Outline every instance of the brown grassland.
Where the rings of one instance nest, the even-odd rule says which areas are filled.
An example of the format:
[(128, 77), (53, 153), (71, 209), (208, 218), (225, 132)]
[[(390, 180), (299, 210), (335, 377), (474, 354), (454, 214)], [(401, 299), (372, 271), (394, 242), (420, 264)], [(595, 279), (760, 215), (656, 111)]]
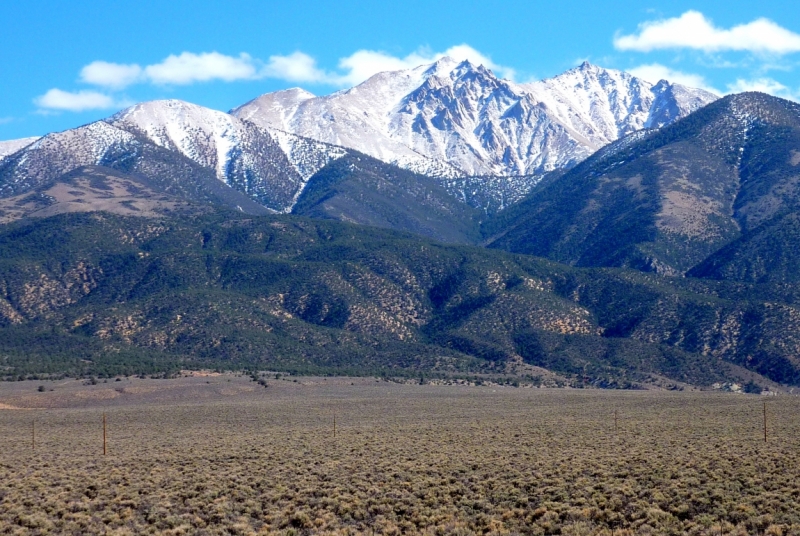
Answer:
[[(245, 377), (226, 375), (162, 380), (128, 380), (90, 385), (77, 381), (45, 382), (45, 393), (33, 382), (0, 383), (0, 484), (0, 534), (402, 534), (561, 534), (565, 535), (694, 534), (800, 534), (800, 399), (788, 394), (767, 399), (769, 442), (762, 440), (762, 397), (730, 394), (598, 391), (398, 384), (374, 379), (269, 379), (267, 389)], [(108, 418), (108, 455), (102, 456), (102, 413)], [(36, 445), (31, 444), (35, 420)]]

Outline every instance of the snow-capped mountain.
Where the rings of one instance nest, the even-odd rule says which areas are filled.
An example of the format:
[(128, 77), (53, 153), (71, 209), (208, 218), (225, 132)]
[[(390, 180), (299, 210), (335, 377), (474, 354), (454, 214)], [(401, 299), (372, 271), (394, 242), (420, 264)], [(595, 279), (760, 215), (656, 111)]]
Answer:
[(175, 150), (203, 167), (213, 169), (219, 179), (235, 189), (245, 193), (263, 205), (278, 211), (290, 210), (306, 181), (328, 163), (347, 154), (345, 149), (288, 133), (262, 127), (225, 113), (178, 100), (162, 100), (142, 103), (122, 111), (107, 120), (110, 124), (127, 131), (141, 133), (150, 141), (163, 148)]
[(654, 85), (624, 72), (601, 68), (585, 63), (554, 78), (527, 84), (517, 84), (498, 78), (485, 67), (444, 58), (432, 64), (411, 69), (377, 74), (356, 87), (318, 98), (300, 88), (263, 95), (233, 110), (232, 115), (258, 124), (358, 150), (376, 158), (414, 170), (445, 178), (468, 175), (540, 175), (551, 170), (570, 166), (584, 159), (601, 147), (639, 129), (663, 126), (716, 99), (714, 94), (662, 81)]
[(17, 194), (56, 178), (77, 168), (88, 165), (102, 165), (113, 160), (125, 159), (127, 155), (136, 154), (141, 144), (133, 134), (114, 127), (102, 121), (98, 121), (81, 127), (58, 133), (49, 134), (26, 146), (0, 161), (0, 194), (5, 195)]
[(14, 153), (38, 140), (40, 137), (30, 137), (28, 138), (24, 138), (5, 141), (0, 141), (0, 160), (9, 155)]
[(108, 123), (124, 130), (142, 133), (152, 142), (162, 147), (175, 150), (203, 166), (214, 169), (219, 179), (232, 183), (252, 177), (261, 177), (263, 171), (284, 163), (276, 160), (278, 150), (287, 159), (291, 168), (305, 181), (327, 163), (346, 154), (344, 149), (284, 132), (263, 128), (225, 113), (178, 100), (162, 100), (141, 103), (122, 111), (108, 119)]
[[(306, 181), (324, 165), (348, 153), (345, 149), (283, 132), (272, 131), (224, 113), (177, 100), (164, 100), (141, 103), (122, 111), (106, 120), (63, 132), (50, 134), (10, 156), (0, 166), (0, 174), (6, 177), (0, 190), (14, 191), (55, 178), (80, 166), (102, 165), (118, 169), (136, 167), (141, 173), (154, 163), (141, 161), (146, 148), (151, 156), (155, 154), (153, 146), (161, 149), (159, 158), (169, 160), (169, 154), (176, 153), (195, 164), (202, 170), (211, 171), (216, 178), (262, 205), (277, 211), (290, 210)], [(168, 165), (173, 166), (180, 162), (176, 159)]]
[[(178, 100), (150, 101), (133, 106), (103, 121), (39, 138), (0, 142), (0, 195), (19, 193), (83, 166), (100, 165), (162, 181), (169, 191), (180, 190), (196, 200), (212, 201), (222, 195), (230, 206), (243, 206), (235, 197), (280, 212), (290, 211), (312, 176), (329, 163), (348, 154), (348, 148), (415, 172), (439, 178), (448, 190), (468, 204), (489, 211), (499, 210), (525, 196), (545, 172), (571, 167), (599, 149), (636, 132), (664, 126), (717, 99), (713, 94), (662, 81), (653, 85), (624, 72), (604, 69), (586, 63), (551, 79), (519, 85), (499, 78), (482, 66), (443, 58), (435, 63), (401, 71), (379, 73), (355, 87), (319, 98), (299, 88), (265, 94), (227, 114)], [(225, 186), (247, 196), (239, 198), (223, 192)]]

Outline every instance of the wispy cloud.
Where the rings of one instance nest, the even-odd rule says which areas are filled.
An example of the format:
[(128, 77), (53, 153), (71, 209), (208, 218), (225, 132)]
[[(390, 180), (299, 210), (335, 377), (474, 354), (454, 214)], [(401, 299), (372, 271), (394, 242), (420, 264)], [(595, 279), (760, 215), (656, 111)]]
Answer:
[(80, 74), (80, 80), (85, 83), (113, 89), (122, 89), (143, 79), (143, 70), (139, 65), (133, 64), (118, 64), (101, 61), (95, 61), (83, 67)]
[(269, 60), (261, 72), (264, 77), (279, 79), (295, 83), (329, 83), (335, 76), (319, 68), (314, 58), (300, 51), (295, 51), (294, 53), (285, 56), (277, 55), (271, 56)]
[(702, 75), (675, 70), (661, 64), (655, 63), (638, 66), (627, 71), (633, 75), (654, 84), (661, 80), (668, 80), (669, 82), (676, 83), (695, 88), (699, 88), (719, 95), (720, 91), (710, 86)]
[(94, 91), (83, 90), (76, 92), (68, 92), (57, 88), (53, 88), (46, 92), (45, 94), (34, 99), (34, 103), (42, 110), (49, 111), (64, 111), (79, 112), (91, 110), (98, 110), (114, 108), (124, 104), (117, 101), (112, 97), (106, 94)]
[(661, 49), (693, 49), (709, 53), (724, 51), (744, 51), (753, 53), (783, 55), (800, 51), (800, 35), (782, 27), (769, 19), (762, 18), (727, 29), (717, 27), (699, 11), (690, 10), (678, 17), (646, 22), (640, 25), (638, 33), (629, 35), (617, 35), (614, 39), (614, 46), (619, 50), (648, 52)]
[(514, 80), (516, 74), (515, 70), (509, 67), (497, 64), (487, 55), (466, 44), (460, 44), (439, 52), (435, 52), (425, 49), (421, 49), (404, 57), (394, 56), (381, 51), (367, 50), (360, 50), (347, 57), (340, 59), (338, 68), (345, 73), (337, 78), (338, 85), (351, 85), (359, 83), (373, 75), (383, 71), (407, 69), (434, 62), (445, 57), (449, 57), (457, 61), (463, 61), (467, 60), (476, 65), (482, 65), (501, 77)]
[(434, 62), (445, 57), (449, 57), (457, 61), (468, 60), (477, 65), (483, 65), (502, 77), (513, 79), (516, 72), (511, 68), (497, 64), (488, 56), (465, 44), (461, 44), (440, 52), (421, 49), (403, 57), (395, 56), (382, 51), (363, 49), (338, 60), (338, 71), (326, 71), (318, 67), (314, 58), (302, 52), (297, 51), (287, 56), (271, 56), (262, 72), (264, 76), (294, 82), (320, 83), (342, 87), (355, 85), (380, 72), (413, 68)]
[(186, 52), (169, 56), (159, 63), (143, 66), (136, 64), (122, 64), (103, 61), (95, 61), (83, 67), (80, 74), (80, 80), (85, 83), (117, 91), (138, 83), (150, 83), (160, 85), (184, 85), (218, 80), (228, 82), (272, 78), (298, 83), (324, 84), (342, 87), (357, 84), (382, 71), (406, 69), (433, 62), (447, 56), (459, 61), (467, 60), (491, 69), (500, 76), (513, 79), (515, 72), (512, 68), (497, 64), (487, 55), (466, 44), (461, 44), (440, 52), (421, 49), (404, 57), (394, 56), (382, 51), (363, 49), (339, 60), (336, 71), (320, 69), (315, 58), (301, 51), (296, 51), (287, 55), (272, 55), (264, 62), (245, 53), (235, 57), (215, 52), (198, 53)]
[(179, 55), (171, 55), (160, 63), (144, 67), (144, 74), (148, 81), (157, 84), (186, 85), (201, 82), (220, 80), (228, 82), (258, 78), (258, 66), (256, 61), (247, 54), (243, 53), (236, 57), (228, 56), (215, 52), (196, 54), (188, 52), (184, 52)]
[(781, 83), (771, 78), (764, 77), (752, 79), (737, 79), (734, 83), (728, 84), (727, 88), (729, 93), (734, 93), (749, 92), (753, 91), (766, 93), (783, 98), (796, 101), (800, 100), (800, 93), (794, 92), (788, 87)]
[(182, 85), (219, 80), (228, 82), (260, 78), (264, 76), (259, 72), (262, 67), (260, 62), (243, 53), (238, 56), (228, 56), (217, 52), (199, 53), (184, 52), (177, 55), (170, 55), (159, 63), (143, 66), (136, 64), (122, 64), (103, 61), (92, 62), (81, 69), (80, 80), (85, 83), (113, 90), (120, 90), (137, 83), (150, 83), (158, 85)]

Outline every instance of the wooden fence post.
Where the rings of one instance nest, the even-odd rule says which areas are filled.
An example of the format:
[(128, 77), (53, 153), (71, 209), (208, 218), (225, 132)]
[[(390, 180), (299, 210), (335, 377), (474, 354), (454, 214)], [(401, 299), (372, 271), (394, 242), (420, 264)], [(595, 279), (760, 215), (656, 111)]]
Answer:
[(106, 440), (106, 415), (104, 411), (103, 416), (103, 454), (105, 457), (107, 453)]

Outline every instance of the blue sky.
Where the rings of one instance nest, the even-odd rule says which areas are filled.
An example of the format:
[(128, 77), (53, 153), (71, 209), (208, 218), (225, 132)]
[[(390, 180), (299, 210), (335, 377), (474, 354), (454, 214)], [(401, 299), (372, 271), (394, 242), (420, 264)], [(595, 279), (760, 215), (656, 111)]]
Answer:
[(586, 59), (601, 66), (631, 71), (655, 83), (660, 77), (725, 93), (758, 88), (786, 98), (800, 99), (800, 13), (795, 2), (726, 0), (652, 2), (621, 0), (594, 2), (580, 0), (476, 1), (334, 1), (298, 0), (287, 2), (242, 0), (102, 1), (58, 2), (54, 0), (29, 0), (0, 3), (3, 30), (0, 36), (0, 141), (66, 129), (100, 119), (132, 103), (156, 98), (177, 98), (225, 111), (265, 92), (298, 86), (323, 95), (359, 82), (374, 72), (427, 62), (447, 52), (487, 64), (499, 75), (519, 81), (554, 76)]

